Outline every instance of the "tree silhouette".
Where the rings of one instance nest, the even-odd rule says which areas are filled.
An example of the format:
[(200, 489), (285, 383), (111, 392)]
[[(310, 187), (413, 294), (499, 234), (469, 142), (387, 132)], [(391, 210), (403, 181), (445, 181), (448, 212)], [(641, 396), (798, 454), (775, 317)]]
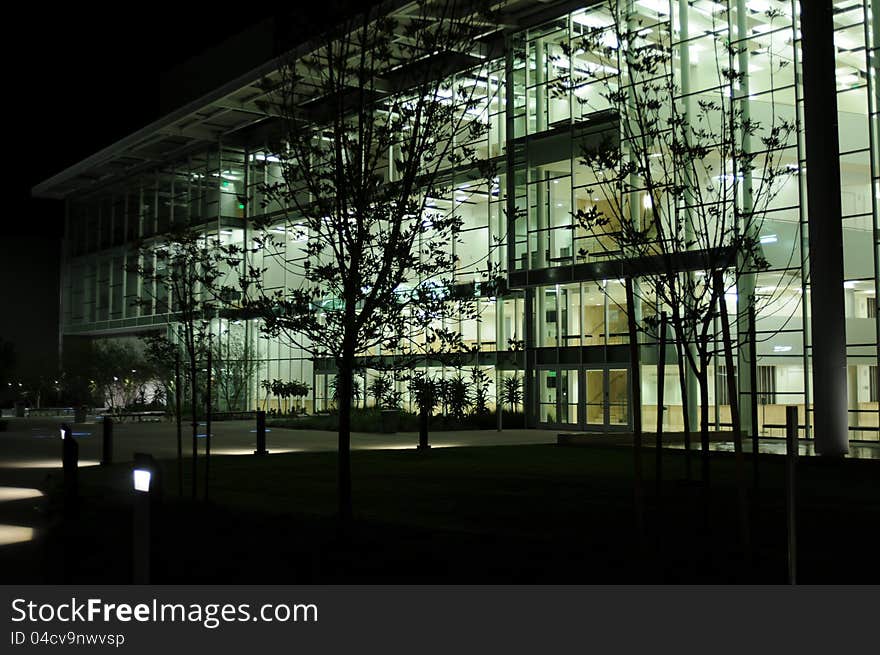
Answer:
[[(286, 59), (278, 75), (267, 77), (263, 84), (268, 93), (265, 108), (278, 118), (280, 132), (257, 163), (278, 163), (278, 179), (261, 186), (263, 215), (254, 218), (258, 231), (254, 244), (264, 254), (287, 254), (278, 259), (295, 282), (275, 292), (263, 285), (263, 270), (252, 265), (241, 278), (249, 315), (260, 317), (266, 334), (283, 337), (315, 358), (331, 358), (337, 367), (339, 515), (344, 521), (351, 516), (350, 433), (356, 359), (380, 349), (399, 358), (442, 352), (460, 341), (460, 335), (444, 324), (444, 317), (466, 315), (476, 296), (473, 285), (456, 285), (456, 258), (452, 247), (462, 223), (454, 205), (494, 184), (494, 171), (474, 145), (488, 129), (487, 103), (481, 98), (480, 70), (486, 65), (480, 38), (498, 27), (486, 18), (484, 3), (453, 0), (415, 2), (404, 15), (392, 15), (390, 3), (379, 3), (318, 37)], [(456, 195), (449, 209), (440, 208), (440, 200)], [(457, 78), (451, 73), (468, 69), (468, 74)], [(487, 265), (486, 279), (496, 275)]]

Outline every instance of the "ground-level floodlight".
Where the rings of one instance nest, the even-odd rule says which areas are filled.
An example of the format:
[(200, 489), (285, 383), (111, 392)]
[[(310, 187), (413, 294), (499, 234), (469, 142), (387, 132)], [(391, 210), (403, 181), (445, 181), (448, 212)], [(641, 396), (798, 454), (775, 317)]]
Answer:
[(266, 415), (264, 410), (256, 410), (256, 449), (254, 452), (255, 455), (267, 455), (268, 451), (266, 448)]
[(102, 453), (101, 466), (111, 465), (113, 458), (113, 421), (111, 417), (105, 416), (103, 420), (103, 432)]
[(133, 539), (132, 543), (133, 553), (133, 583), (138, 584), (149, 584), (150, 578), (151, 543), (151, 506), (154, 495), (158, 493), (158, 471), (153, 458), (149, 454), (135, 453), (132, 480), (134, 496)]

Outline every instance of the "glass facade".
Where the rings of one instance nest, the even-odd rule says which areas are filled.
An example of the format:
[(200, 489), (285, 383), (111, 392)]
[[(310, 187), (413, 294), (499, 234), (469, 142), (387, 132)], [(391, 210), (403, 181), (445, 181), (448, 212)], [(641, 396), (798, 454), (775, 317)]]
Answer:
[[(733, 372), (718, 358), (710, 363), (709, 417), (719, 427), (731, 421), (726, 376), (735, 375), (746, 432), (755, 414), (760, 435), (783, 436), (785, 406), (796, 404), (809, 427), (813, 398), (807, 187), (800, 3), (796, 0), (635, 0), (616, 4), (584, 2), (584, 8), (547, 19), (552, 3), (542, 3), (544, 17), (504, 36), (503, 52), (478, 69), (457, 72), (451, 89), (476, 95), (468, 114), (489, 127), (471, 146), (500, 166), (490, 185), (456, 173), (448, 197), (431, 199), (432, 206), (456, 212), (462, 223), (459, 237), (452, 246), (459, 260), (456, 282), (478, 282), (487, 261), (506, 273), (509, 291), (502, 297), (480, 297), (478, 318), (459, 318), (454, 326), (477, 353), (470, 364), (488, 372), (493, 400), (503, 377), (524, 376), (528, 424), (604, 431), (629, 429), (634, 411), (640, 411), (647, 430), (657, 421), (657, 344), (649, 335), (639, 334), (642, 406), (632, 407), (628, 311), (641, 321), (666, 309), (646, 289), (636, 308), (626, 305), (626, 255), (615, 248), (613, 220), (606, 233), (586, 229), (576, 214), (596, 210), (612, 214), (615, 205), (636, 222), (660, 200), (643, 191), (612, 199), (598, 192), (599, 180), (581, 160), (581, 145), (598, 126), (614, 126), (614, 106), (608, 90), (626, 90), (631, 80), (617, 42), (614, 7), (626, 6), (625, 20), (641, 29), (646, 41), (670, 51), (677, 106), (693, 107), (722, 93), (749, 119), (766, 124), (785, 119), (797, 127), (787, 139), (770, 147), (790, 173), (767, 204), (758, 239), (768, 266), (738, 280), (725, 297), (737, 350)], [(88, 194), (74, 193), (68, 199), (68, 239), (63, 278), (63, 329), (65, 334), (111, 334), (165, 326), (173, 311), (162, 289), (146, 289), (136, 275), (127, 272), (138, 256), (135, 240), (161, 242), (161, 235), (175, 225), (190, 225), (230, 243), (253, 245), (253, 212), (277, 214), (276, 244), (257, 255), (268, 290), (295, 285), (289, 264), (301, 255), (302, 232), (284, 210), (262, 196), (261, 185), (281, 179), (280, 167), (260, 141), (227, 139), (129, 176)], [(850, 440), (878, 440), (878, 369), (880, 226), (880, 91), (877, 78), (878, 4), (875, 0), (838, 0), (833, 2), (844, 267), (844, 292)], [(253, 407), (261, 401), (260, 379), (304, 380), (312, 389), (308, 409), (324, 410), (330, 401), (333, 370), (287, 343), (263, 337), (255, 321), (217, 321), (215, 332), (247, 342), (247, 354), (258, 366), (247, 402)], [(665, 372), (664, 428), (673, 431), (682, 427), (686, 411), (697, 417), (698, 407), (683, 407), (678, 361), (671, 349)], [(755, 297), (755, 338), (746, 339), (745, 299)], [(363, 404), (373, 402), (365, 390), (378, 373), (368, 370), (362, 373)], [(607, 48), (588, 50), (579, 47), (587, 36)], [(395, 382), (406, 406), (412, 406), (404, 384)], [(453, 378), (457, 370), (429, 369), (429, 373)], [(394, 177), (392, 154), (384, 175)], [(729, 164), (718, 161), (721, 176)]]

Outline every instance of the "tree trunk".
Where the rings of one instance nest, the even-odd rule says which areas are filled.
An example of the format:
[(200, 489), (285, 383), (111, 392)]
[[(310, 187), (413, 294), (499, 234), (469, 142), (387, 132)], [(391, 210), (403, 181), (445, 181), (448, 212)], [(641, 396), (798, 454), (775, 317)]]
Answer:
[(636, 525), (640, 546), (644, 548), (644, 502), (642, 452), (642, 426), (641, 413), (642, 409), (640, 381), (640, 358), (636, 320), (634, 310), (633, 278), (626, 278), (626, 288), (627, 312), (631, 369), (631, 390), (633, 421), (633, 454), (634, 476), (634, 497), (636, 513)]
[[(745, 470), (742, 439), (741, 418), (739, 409), (736, 380), (733, 375), (733, 348), (728, 316), (723, 291), (723, 281), (719, 271), (715, 281), (722, 289), (719, 296), (725, 364), (728, 374), (726, 375), (735, 451), (735, 460), (738, 496), (740, 532), (744, 558), (746, 562), (750, 562), (751, 556), (750, 533), (748, 504), (746, 493)], [(752, 358), (756, 351), (752, 350)], [(752, 384), (756, 383), (752, 377)]]
[(207, 363), (206, 398), (205, 408), (206, 412), (206, 434), (204, 486), (204, 497), (207, 502), (209, 496), (210, 461), (211, 451), (211, 440), (212, 396), (212, 386), (211, 382), (212, 374), (212, 353), (209, 339), (209, 347), (207, 355), (208, 362)]
[(701, 445), (701, 457), (702, 479), (704, 487), (708, 489), (710, 482), (709, 443), (709, 405), (708, 400), (709, 396), (707, 368), (706, 363), (701, 356), (700, 370), (696, 373), (700, 390), (700, 423)]
[(685, 477), (687, 481), (692, 481), (691, 431), (693, 427), (690, 420), (689, 405), (691, 401), (688, 387), (687, 372), (686, 368), (689, 364), (685, 349), (687, 348), (686, 337), (679, 306), (673, 304), (671, 308), (672, 313), (671, 317), (673, 330), (675, 337), (675, 345), (678, 362), (679, 384), (682, 400), (682, 411), (685, 458)]
[(679, 382), (682, 399), (682, 407), (683, 429), (685, 457), (685, 477), (689, 482), (692, 478), (691, 428), (688, 407), (690, 402), (687, 387), (687, 383), (685, 367), (688, 366), (683, 350), (682, 344), (677, 340), (676, 345), (676, 349), (678, 357)]
[(351, 436), (351, 423), (354, 353), (347, 349), (338, 361), (337, 401), (339, 414), (338, 419), (338, 517), (343, 527), (349, 523), (352, 517), (351, 460), (350, 448)]
[(194, 349), (190, 353), (190, 383), (191, 391), (192, 427), (192, 461), (191, 465), (192, 473), (192, 497), (194, 501), (197, 497), (197, 469), (198, 447), (198, 399), (197, 376), (197, 366)]
[(177, 448), (178, 470), (178, 478), (179, 496), (183, 496), (183, 466), (182, 443), (182, 381), (180, 373), (180, 354), (179, 351), (175, 353), (175, 403)]
[(658, 337), (659, 345), (657, 371), (657, 419), (655, 476), (657, 503), (661, 507), (663, 470), (662, 463), (662, 447), (664, 404), (665, 375), (666, 359), (666, 341), (667, 313), (662, 311)]

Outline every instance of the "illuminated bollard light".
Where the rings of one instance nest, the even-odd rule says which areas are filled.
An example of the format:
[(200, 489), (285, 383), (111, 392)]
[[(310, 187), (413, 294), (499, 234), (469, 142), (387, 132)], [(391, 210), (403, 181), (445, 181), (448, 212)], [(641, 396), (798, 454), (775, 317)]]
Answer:
[(103, 431), (102, 454), (101, 465), (106, 466), (112, 464), (113, 456), (113, 430), (114, 426), (112, 418), (105, 416), (103, 420)]
[(136, 453), (134, 457), (132, 480), (134, 495), (133, 540), (133, 583), (138, 584), (149, 584), (150, 580), (151, 546), (151, 521), (152, 505), (161, 492), (158, 470), (152, 457), (148, 454)]
[(70, 511), (76, 508), (78, 496), (78, 445), (68, 424), (62, 424), (59, 431), (61, 439), (62, 449), (62, 466), (64, 486), (65, 502), (65, 508)]
[(267, 455), (268, 451), (266, 448), (266, 418), (265, 411), (261, 410), (257, 410), (256, 415), (256, 449), (253, 454), (260, 455)]

